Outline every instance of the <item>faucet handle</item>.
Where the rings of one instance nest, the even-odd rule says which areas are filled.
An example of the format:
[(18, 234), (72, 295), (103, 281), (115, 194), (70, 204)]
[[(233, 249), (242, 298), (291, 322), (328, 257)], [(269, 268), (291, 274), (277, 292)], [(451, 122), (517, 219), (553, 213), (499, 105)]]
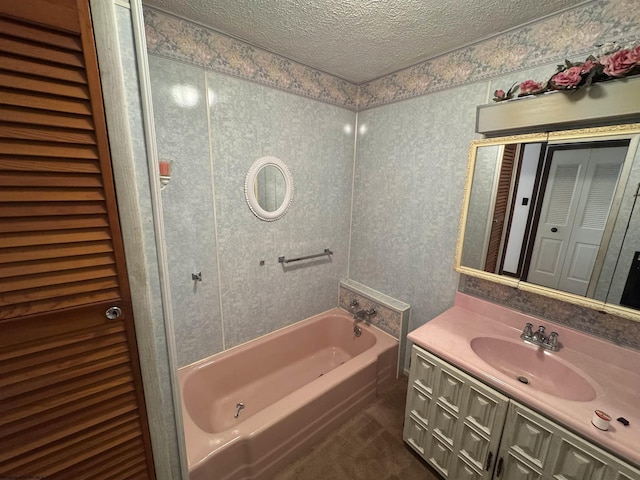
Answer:
[(537, 332), (533, 334), (533, 339), (543, 343), (546, 341), (546, 336), (544, 335), (545, 327), (543, 326), (539, 326)]
[(531, 338), (533, 334), (532, 329), (534, 324), (528, 323), (527, 322), (523, 330), (522, 335), (523, 338)]
[(349, 304), (349, 308), (354, 309), (358, 307), (359, 306), (359, 302), (357, 299), (353, 298), (354, 299), (351, 299)]
[(555, 349), (559, 348), (558, 347), (558, 333), (556, 332), (551, 332), (549, 336), (547, 341), (549, 346)]

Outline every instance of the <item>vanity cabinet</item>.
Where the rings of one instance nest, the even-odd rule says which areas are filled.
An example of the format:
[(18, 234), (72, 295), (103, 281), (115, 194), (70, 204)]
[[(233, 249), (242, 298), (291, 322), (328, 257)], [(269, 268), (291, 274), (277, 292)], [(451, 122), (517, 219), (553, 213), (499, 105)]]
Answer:
[(472, 377), (414, 345), (412, 352), (411, 365), (404, 430), (404, 440), (446, 478), (465, 480), (491, 479), (494, 468), (501, 434), (509, 402), (508, 398), (483, 384)]
[(497, 479), (502, 480), (640, 480), (640, 471), (521, 404), (509, 398), (419, 347), (413, 345), (403, 438), (413, 449), (445, 478), (455, 480)]

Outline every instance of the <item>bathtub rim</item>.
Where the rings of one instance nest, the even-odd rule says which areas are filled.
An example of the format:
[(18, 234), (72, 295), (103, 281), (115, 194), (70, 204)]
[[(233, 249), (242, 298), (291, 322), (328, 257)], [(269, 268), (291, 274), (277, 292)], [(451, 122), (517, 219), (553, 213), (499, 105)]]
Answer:
[[(310, 322), (316, 318), (325, 316), (329, 314), (334, 314), (343, 317), (347, 317), (353, 322), (353, 314), (339, 307), (332, 308), (309, 317), (299, 320), (291, 324), (284, 326), (272, 331), (224, 350), (210, 355), (178, 368), (178, 372), (194, 367), (201, 362), (203, 366), (211, 361), (214, 361), (216, 357), (232, 353), (237, 350), (241, 350), (249, 344), (262, 340), (266, 340), (267, 337), (274, 336), (284, 330), (291, 329), (305, 322)], [(361, 327), (374, 329), (374, 330), (395, 341), (400, 342), (397, 338), (372, 324), (364, 322), (357, 324)]]

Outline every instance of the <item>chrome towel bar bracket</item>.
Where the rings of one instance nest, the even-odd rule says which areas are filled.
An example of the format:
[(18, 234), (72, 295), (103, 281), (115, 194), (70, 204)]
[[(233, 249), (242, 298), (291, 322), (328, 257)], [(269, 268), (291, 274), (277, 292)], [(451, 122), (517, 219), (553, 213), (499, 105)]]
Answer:
[(334, 253), (329, 248), (325, 248), (323, 252), (318, 254), (311, 255), (288, 259), (283, 256), (278, 256), (278, 262), (283, 264), (300, 261), (319, 257), (332, 255)]

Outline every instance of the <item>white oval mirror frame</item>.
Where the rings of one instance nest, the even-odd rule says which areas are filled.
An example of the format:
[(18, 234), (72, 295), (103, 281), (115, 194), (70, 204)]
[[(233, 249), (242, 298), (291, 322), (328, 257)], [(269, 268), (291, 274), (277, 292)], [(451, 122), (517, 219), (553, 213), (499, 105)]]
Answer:
[[(245, 197), (249, 207), (255, 216), (264, 221), (275, 221), (285, 215), (291, 203), (293, 195), (293, 183), (291, 174), (287, 166), (280, 159), (270, 156), (266, 156), (258, 159), (250, 167), (245, 179)], [(260, 204), (256, 195), (255, 186), (258, 175), (262, 169), (269, 166), (277, 168), (283, 176), (285, 185), (285, 191), (283, 200), (279, 207), (272, 211), (265, 210)]]

